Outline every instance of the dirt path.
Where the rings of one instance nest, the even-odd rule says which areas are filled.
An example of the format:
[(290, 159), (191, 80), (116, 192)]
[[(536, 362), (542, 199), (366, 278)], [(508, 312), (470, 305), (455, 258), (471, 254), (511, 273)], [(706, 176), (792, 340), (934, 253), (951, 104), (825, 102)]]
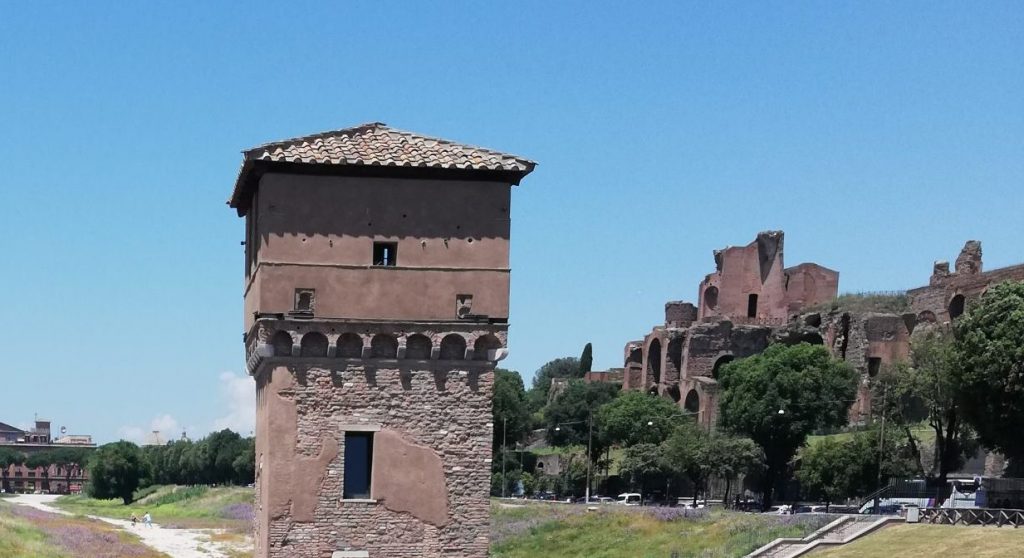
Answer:
[[(88, 517), (114, 525), (139, 537), (144, 544), (173, 558), (229, 558), (215, 544), (210, 542), (210, 535), (218, 532), (214, 530), (180, 529), (163, 528), (154, 523), (151, 528), (140, 524), (132, 528), (130, 521), (93, 516)], [(60, 496), (50, 495), (32, 495), (24, 494), (5, 500), (10, 503), (27, 506), (46, 512), (63, 515), (72, 515), (67, 512), (50, 505)]]

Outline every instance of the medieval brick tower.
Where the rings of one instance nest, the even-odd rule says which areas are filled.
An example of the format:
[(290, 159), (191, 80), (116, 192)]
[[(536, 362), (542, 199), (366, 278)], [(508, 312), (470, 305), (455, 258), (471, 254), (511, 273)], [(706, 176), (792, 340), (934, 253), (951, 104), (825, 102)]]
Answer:
[(297, 558), (406, 557), (485, 557), (488, 551), (488, 502), (492, 429), (490, 410), (495, 362), (505, 357), (509, 294), (510, 191), (536, 164), (518, 157), (371, 124), (278, 142), (248, 150), (229, 203), (245, 220), (245, 341), (247, 366), (257, 385), (256, 556)]

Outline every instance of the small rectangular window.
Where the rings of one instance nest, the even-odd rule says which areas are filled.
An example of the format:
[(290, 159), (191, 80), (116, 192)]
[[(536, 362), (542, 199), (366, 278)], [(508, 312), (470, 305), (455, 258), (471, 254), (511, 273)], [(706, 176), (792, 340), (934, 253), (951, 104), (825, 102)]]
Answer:
[(758, 294), (750, 294), (748, 297), (748, 301), (747, 318), (756, 318), (757, 316)]
[(343, 499), (371, 499), (371, 484), (373, 441), (373, 432), (345, 432)]
[(297, 312), (307, 312), (312, 313), (315, 308), (315, 289), (305, 288), (295, 289), (294, 306), (294, 310)]
[(374, 242), (373, 247), (373, 265), (378, 266), (395, 266), (397, 258), (397, 243), (393, 242)]

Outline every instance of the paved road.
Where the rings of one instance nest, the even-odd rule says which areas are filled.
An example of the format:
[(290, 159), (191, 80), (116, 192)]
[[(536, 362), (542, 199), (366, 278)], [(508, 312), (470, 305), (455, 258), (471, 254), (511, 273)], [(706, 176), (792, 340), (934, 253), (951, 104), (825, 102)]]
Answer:
[[(155, 523), (151, 528), (140, 524), (132, 528), (130, 521), (93, 516), (89, 517), (114, 525), (139, 537), (144, 544), (173, 558), (229, 558), (217, 546), (209, 541), (209, 535), (216, 531), (206, 530), (164, 528)], [(65, 515), (72, 515), (51, 505), (60, 496), (52, 495), (33, 495), (23, 494), (6, 500), (7, 502), (26, 506), (50, 513)]]

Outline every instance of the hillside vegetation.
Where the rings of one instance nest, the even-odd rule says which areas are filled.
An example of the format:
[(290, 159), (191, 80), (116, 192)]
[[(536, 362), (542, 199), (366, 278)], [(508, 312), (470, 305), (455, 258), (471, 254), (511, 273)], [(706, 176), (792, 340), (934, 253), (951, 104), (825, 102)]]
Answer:
[(171, 527), (206, 528), (220, 528), (247, 533), (252, 527), (254, 489), (241, 487), (173, 486), (154, 486), (136, 492), (134, 503), (125, 506), (120, 499), (100, 500), (81, 495), (67, 496), (57, 499), (56, 506), (73, 513), (127, 519), (133, 514), (140, 518), (148, 511), (152, 516), (155, 523)]

